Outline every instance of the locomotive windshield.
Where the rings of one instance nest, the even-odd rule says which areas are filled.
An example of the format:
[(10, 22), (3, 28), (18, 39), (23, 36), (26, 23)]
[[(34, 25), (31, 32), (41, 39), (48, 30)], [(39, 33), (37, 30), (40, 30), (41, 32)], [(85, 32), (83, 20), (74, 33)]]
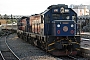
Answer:
[(55, 20), (60, 19), (66, 20), (71, 18), (70, 17), (69, 14), (52, 14), (52, 18)]
[(69, 14), (62, 14), (62, 19), (70, 19), (70, 18)]
[(52, 14), (52, 18), (55, 19), (60, 19), (60, 14)]

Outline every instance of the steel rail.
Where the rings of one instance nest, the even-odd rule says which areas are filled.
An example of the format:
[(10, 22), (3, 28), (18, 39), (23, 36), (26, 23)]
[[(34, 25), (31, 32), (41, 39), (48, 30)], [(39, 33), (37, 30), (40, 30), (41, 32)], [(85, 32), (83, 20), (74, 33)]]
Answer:
[(6, 44), (8, 48), (18, 60), (20, 60), (20, 59), (13, 51), (9, 46), (6, 40), (8, 39), (6, 39), (8, 35), (7, 33), (7, 36), (5, 38), (5, 44)]

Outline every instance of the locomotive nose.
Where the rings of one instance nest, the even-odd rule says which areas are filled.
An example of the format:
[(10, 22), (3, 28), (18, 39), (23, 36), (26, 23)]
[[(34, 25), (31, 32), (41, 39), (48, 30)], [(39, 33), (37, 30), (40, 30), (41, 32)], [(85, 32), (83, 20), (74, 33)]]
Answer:
[(56, 42), (54, 46), (55, 46), (56, 49), (64, 49), (62, 48), (67, 49), (68, 43), (70, 41), (66, 40), (61, 40), (60, 42)]
[(57, 39), (57, 43), (56, 41), (54, 45), (55, 48), (61, 50), (59, 49), (64, 49), (71, 50), (71, 47), (73, 49), (78, 47), (79, 45), (76, 44), (76, 42), (72, 42), (72, 41), (65, 39), (63, 39), (59, 41)]

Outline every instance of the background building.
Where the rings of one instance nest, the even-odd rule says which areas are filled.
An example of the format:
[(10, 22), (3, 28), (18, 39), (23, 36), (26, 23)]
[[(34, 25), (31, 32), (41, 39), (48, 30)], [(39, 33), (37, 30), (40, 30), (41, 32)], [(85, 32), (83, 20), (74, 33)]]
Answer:
[(71, 4), (70, 7), (71, 8), (79, 15), (77, 16), (89, 15), (90, 15), (90, 6), (88, 5), (81, 5), (83, 4), (79, 5), (75, 5)]

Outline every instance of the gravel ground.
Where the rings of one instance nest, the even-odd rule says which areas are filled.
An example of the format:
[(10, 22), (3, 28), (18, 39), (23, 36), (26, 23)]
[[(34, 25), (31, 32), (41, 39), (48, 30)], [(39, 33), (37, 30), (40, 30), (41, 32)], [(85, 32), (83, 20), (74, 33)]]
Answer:
[[(16, 34), (11, 34), (13, 35), (9, 35), (7, 38), (7, 41), (10, 47), (20, 59), (21, 60), (63, 60), (59, 58), (53, 57), (43, 51), (38, 48), (33, 46), (19, 38), (18, 38)], [(3, 38), (0, 38), (0, 50), (6, 50), (7, 48), (5, 46), (5, 37), (1, 37)], [(64, 60), (69, 60), (67, 59), (62, 59)], [(83, 46), (82, 44), (81, 46)], [(86, 60), (86, 59), (85, 58), (85, 60)]]
[(16, 34), (11, 34), (13, 35), (9, 35), (7, 38), (7, 41), (12, 50), (13, 50), (18, 57), (22, 60), (60, 60), (62, 59), (52, 57), (48, 54), (38, 48), (33, 46), (26, 42), (18, 38)]

